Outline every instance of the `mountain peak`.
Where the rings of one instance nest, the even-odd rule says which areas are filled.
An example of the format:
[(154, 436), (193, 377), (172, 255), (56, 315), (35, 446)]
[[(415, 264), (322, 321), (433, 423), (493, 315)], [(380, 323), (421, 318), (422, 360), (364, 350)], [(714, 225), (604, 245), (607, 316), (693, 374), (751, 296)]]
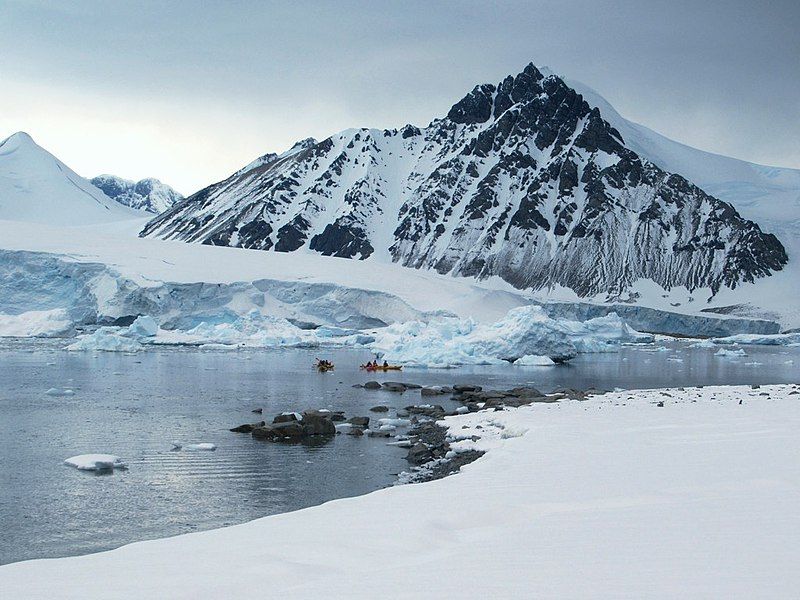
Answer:
[(522, 289), (568, 288), (582, 296), (623, 297), (641, 279), (651, 280), (666, 290), (679, 285), (688, 289), (734, 287), (781, 270), (788, 260), (784, 248), (774, 236), (764, 234), (758, 226), (689, 182), (639, 158), (597, 109), (561, 78), (532, 64), (496, 84), (480, 84), (452, 107), (445, 119), (434, 119), (426, 129), (387, 130), (377, 137), (362, 129), (348, 129), (304, 151), (296, 146), (267, 167), (245, 178), (234, 176), (207, 188), (148, 224), (141, 235), (282, 252), (304, 249), (345, 258), (375, 258), (456, 275), (500, 278)]
[(0, 142), (0, 147), (5, 152), (10, 152), (22, 147), (37, 147), (37, 146), (32, 137), (26, 132), (22, 131), (18, 131)]

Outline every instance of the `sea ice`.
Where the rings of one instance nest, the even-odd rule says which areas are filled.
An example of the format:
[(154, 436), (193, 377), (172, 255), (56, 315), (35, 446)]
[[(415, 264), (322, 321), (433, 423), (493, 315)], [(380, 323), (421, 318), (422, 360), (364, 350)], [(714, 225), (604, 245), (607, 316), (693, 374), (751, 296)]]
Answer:
[(64, 461), (66, 465), (71, 466), (79, 470), (90, 471), (101, 471), (117, 469), (126, 469), (127, 465), (118, 456), (109, 454), (85, 454), (69, 458)]
[(215, 444), (211, 443), (203, 443), (185, 444), (181, 444), (177, 442), (172, 442), (172, 450), (199, 451), (214, 451), (218, 448)]
[(67, 388), (49, 388), (45, 393), (50, 396), (59, 397), (63, 397), (72, 396), (75, 394), (74, 390)]
[(524, 355), (512, 363), (518, 366), (553, 366), (556, 364), (550, 357), (539, 355)]
[(746, 356), (746, 352), (743, 349), (729, 350), (725, 348), (720, 348), (715, 354), (715, 356)]

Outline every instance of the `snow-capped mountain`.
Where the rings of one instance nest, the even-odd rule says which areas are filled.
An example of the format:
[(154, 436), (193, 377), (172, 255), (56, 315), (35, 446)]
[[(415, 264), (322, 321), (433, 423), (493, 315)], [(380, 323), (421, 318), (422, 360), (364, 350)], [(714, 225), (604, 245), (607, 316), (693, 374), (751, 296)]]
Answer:
[(683, 177), (665, 170), (626, 145), (625, 137), (606, 120), (600, 110), (556, 75), (542, 73), (533, 65), (495, 85), (478, 85), (446, 114), (423, 129), (408, 125), (398, 130), (351, 129), (319, 142), (307, 139), (282, 155), (267, 154), (223, 181), (201, 190), (151, 221), (140, 235), (204, 243), (287, 252), (303, 248), (338, 257), (397, 261), (404, 265), (464, 276), (499, 277), (522, 289), (570, 288), (582, 296), (604, 294), (611, 298), (623, 297), (638, 279), (652, 280), (663, 288), (732, 288), (782, 269), (788, 258), (780, 241), (740, 215), (731, 205), (713, 197)]
[(91, 183), (102, 191), (108, 196), (125, 206), (155, 214), (162, 213), (184, 197), (169, 186), (154, 178), (147, 178), (135, 182), (112, 175), (104, 174), (90, 179)]
[(142, 217), (143, 213), (120, 205), (37, 144), (27, 133), (17, 132), (0, 143), (0, 219), (4, 220), (33, 222), (57, 225), (82, 225), (118, 221)]

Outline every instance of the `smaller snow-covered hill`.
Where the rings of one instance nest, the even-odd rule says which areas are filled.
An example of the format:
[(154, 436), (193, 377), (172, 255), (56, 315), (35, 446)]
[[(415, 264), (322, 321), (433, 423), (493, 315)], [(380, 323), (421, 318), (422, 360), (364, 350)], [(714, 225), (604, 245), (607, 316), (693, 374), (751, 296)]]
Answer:
[(169, 186), (154, 178), (143, 179), (136, 182), (112, 175), (104, 174), (90, 179), (91, 183), (117, 202), (125, 206), (155, 214), (160, 214), (184, 198), (182, 195)]
[(141, 218), (144, 214), (121, 205), (111, 199), (87, 180), (76, 173), (46, 150), (37, 145), (27, 133), (17, 132), (0, 143), (0, 219), (69, 226), (101, 223)]

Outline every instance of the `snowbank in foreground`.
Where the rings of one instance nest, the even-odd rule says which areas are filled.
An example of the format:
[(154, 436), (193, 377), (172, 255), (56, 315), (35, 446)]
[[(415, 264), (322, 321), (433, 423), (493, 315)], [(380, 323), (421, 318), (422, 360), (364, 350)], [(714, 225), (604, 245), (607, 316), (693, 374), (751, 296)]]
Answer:
[(795, 568), (800, 526), (800, 439), (800, 404), (796, 386), (763, 386), (759, 389), (715, 387), (611, 393), (582, 402), (543, 404), (507, 411), (469, 414), (446, 419), (452, 433), (463, 438), (479, 434), (481, 440), (456, 442), (457, 447), (475, 444), (489, 453), (454, 477), (429, 483), (395, 487), (229, 528), (134, 544), (113, 551), (81, 557), (23, 562), (0, 567), (0, 590), (14, 599), (226, 598), (263, 583), (271, 596), (286, 598), (438, 598), (675, 598), (793, 598), (800, 587), (800, 572)]
[(490, 364), (517, 360), (527, 355), (545, 356), (556, 361), (568, 360), (580, 352), (600, 352), (616, 350), (621, 343), (643, 343), (653, 341), (653, 336), (639, 333), (631, 329), (615, 314), (580, 322), (549, 318), (539, 306), (525, 306), (510, 310), (506, 317), (491, 325), (480, 324), (470, 319), (447, 318), (427, 323), (411, 322), (392, 325), (374, 332), (376, 339), (371, 348), (382, 353), (387, 360), (413, 366), (444, 367), (468, 364)]

